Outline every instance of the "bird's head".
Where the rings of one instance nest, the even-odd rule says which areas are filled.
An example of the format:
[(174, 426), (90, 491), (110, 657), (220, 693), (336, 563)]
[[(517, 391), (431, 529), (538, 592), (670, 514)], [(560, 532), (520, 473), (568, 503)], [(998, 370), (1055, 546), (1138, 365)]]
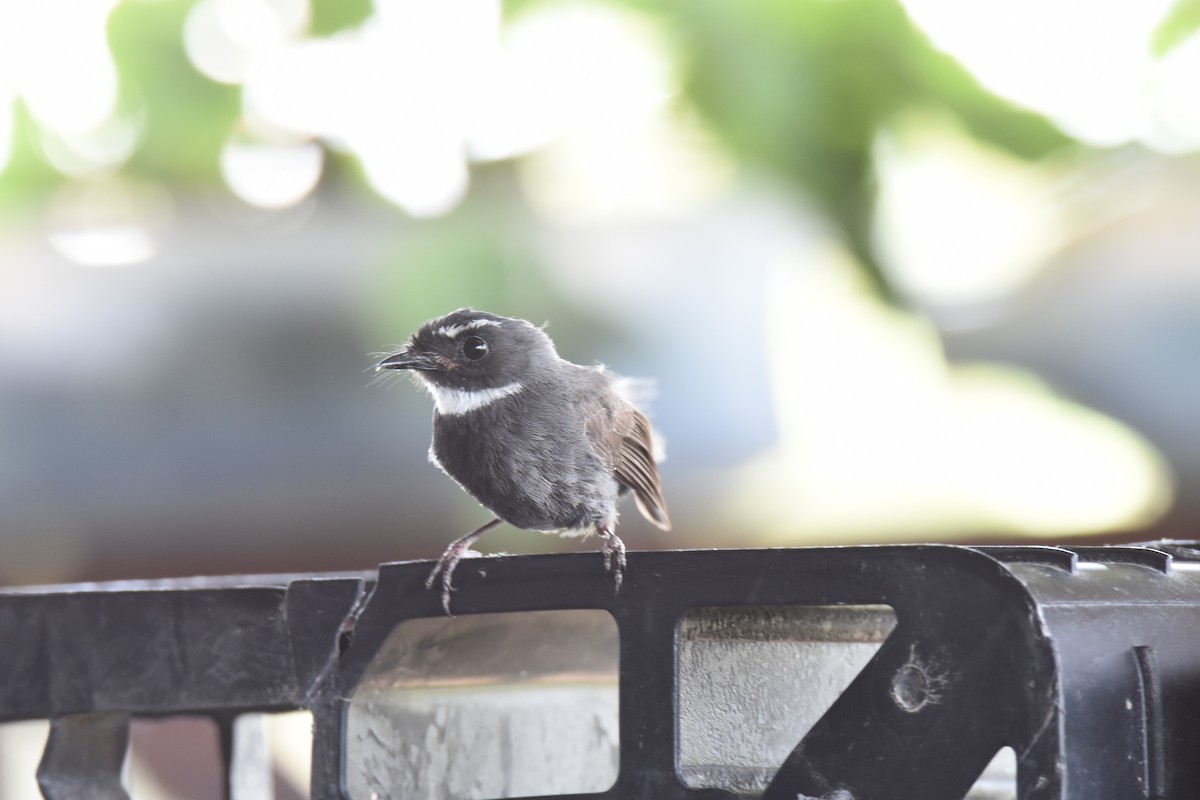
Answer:
[(557, 363), (558, 358), (552, 342), (541, 329), (526, 321), (470, 309), (461, 309), (423, 324), (401, 351), (380, 361), (375, 369), (410, 370), (432, 390), (442, 388), (470, 392), (491, 390), (534, 382)]

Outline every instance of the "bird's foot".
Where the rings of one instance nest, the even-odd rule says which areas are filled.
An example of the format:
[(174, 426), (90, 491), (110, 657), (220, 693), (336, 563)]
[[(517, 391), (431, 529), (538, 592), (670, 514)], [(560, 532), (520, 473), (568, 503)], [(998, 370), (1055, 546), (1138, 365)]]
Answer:
[(598, 532), (602, 541), (602, 554), (604, 558), (605, 571), (612, 573), (614, 582), (614, 594), (619, 593), (626, 566), (626, 548), (621, 539), (614, 533), (605, 527), (599, 527)]
[(453, 543), (445, 550), (425, 582), (426, 589), (432, 589), (440, 573), (441, 581), (442, 604), (447, 616), (452, 616), (450, 608), (450, 600), (453, 589), (452, 582), (452, 576), (460, 561), (464, 558), (476, 557), (482, 554), (470, 549), (470, 542), (464, 542), (460, 540)]
[(482, 554), (471, 550), (471, 546), (485, 533), (500, 524), (501, 520), (496, 518), (467, 535), (456, 540), (448, 546), (432, 570), (425, 583), (426, 589), (432, 589), (441, 574), (441, 586), (442, 604), (447, 616), (453, 616), (450, 609), (451, 592), (453, 591), (452, 576), (462, 558), (478, 557)]

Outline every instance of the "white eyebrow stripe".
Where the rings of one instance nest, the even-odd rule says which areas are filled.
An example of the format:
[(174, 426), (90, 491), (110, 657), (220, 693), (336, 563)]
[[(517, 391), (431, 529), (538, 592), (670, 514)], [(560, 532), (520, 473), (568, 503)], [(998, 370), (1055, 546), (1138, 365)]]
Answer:
[(501, 322), (497, 320), (485, 319), (477, 319), (462, 324), (442, 326), (434, 330), (435, 333), (449, 338), (454, 338), (463, 332), (489, 326), (500, 326)]
[(440, 386), (428, 381), (427, 386), (434, 399), (436, 409), (439, 414), (451, 416), (461, 415), (484, 407), (499, 400), (517, 393), (523, 390), (523, 384), (516, 382), (499, 387), (477, 390), (467, 390)]

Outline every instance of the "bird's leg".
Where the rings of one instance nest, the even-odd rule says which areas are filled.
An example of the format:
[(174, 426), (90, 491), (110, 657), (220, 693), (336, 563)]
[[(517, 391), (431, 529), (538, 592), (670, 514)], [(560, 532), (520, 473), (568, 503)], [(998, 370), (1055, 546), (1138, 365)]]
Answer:
[(613, 573), (614, 585), (614, 593), (619, 593), (626, 565), (626, 548), (621, 539), (613, 532), (611, 523), (602, 523), (597, 526), (597, 532), (602, 541), (602, 554), (604, 558), (605, 571)]
[(452, 576), (458, 564), (466, 555), (474, 543), (485, 534), (503, 521), (497, 517), (472, 532), (452, 542), (445, 550), (427, 579), (425, 585), (427, 590), (433, 587), (439, 573), (441, 574), (442, 594), (443, 606), (448, 616), (452, 616), (450, 609), (450, 599), (452, 588)]

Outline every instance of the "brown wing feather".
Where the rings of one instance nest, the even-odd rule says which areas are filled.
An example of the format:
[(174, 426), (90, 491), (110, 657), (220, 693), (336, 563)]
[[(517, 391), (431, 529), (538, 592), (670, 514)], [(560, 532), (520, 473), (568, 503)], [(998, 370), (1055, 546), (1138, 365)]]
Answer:
[(651, 522), (663, 530), (669, 530), (671, 526), (668, 518), (666, 505), (662, 496), (657, 466), (652, 454), (653, 448), (650, 422), (639, 411), (627, 405), (625, 414), (618, 414), (618, 418), (627, 415), (631, 423), (623, 435), (615, 471), (618, 482), (630, 488), (634, 493), (639, 511)]
[(657, 466), (653, 456), (653, 443), (650, 422), (630, 403), (605, 386), (589, 399), (600, 400), (594, 413), (588, 414), (587, 431), (590, 439), (614, 471), (614, 476), (619, 484), (633, 492), (640, 512), (652, 523), (665, 530), (670, 530), (666, 504), (662, 496)]

